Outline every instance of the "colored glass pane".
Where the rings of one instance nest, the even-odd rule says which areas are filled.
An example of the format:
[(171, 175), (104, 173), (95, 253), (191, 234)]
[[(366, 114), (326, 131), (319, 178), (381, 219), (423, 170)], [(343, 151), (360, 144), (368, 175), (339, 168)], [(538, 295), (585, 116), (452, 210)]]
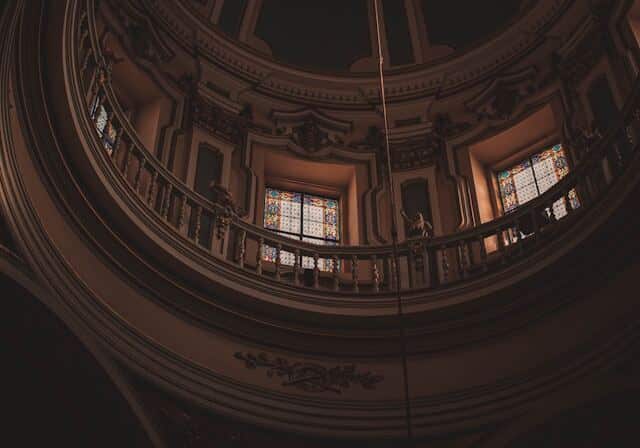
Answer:
[[(319, 245), (334, 245), (338, 243), (340, 238), (339, 225), (339, 202), (335, 199), (322, 197), (304, 193), (267, 188), (265, 195), (264, 227), (273, 231), (283, 236)], [(292, 266), (295, 262), (295, 255), (283, 250), (280, 254), (280, 261), (282, 265)], [(264, 261), (276, 262), (277, 252), (276, 248), (267, 246), (264, 253)], [(314, 268), (314, 262), (312, 257), (302, 256), (299, 262), (303, 268)], [(333, 261), (321, 259), (317, 261), (319, 269), (325, 271), (332, 269)]]
[[(499, 190), (505, 213), (509, 212), (545, 192), (567, 175), (569, 171), (568, 161), (562, 145), (558, 144), (551, 148), (538, 153), (510, 168), (498, 173)], [(553, 210), (556, 218), (561, 218), (567, 214), (565, 199), (563, 198), (553, 203)], [(579, 201), (576, 193), (573, 189), (569, 196), (572, 208), (579, 208)]]
[(91, 116), (94, 121), (97, 133), (101, 140), (103, 145), (109, 154), (111, 154), (115, 146), (117, 135), (117, 131), (115, 127), (109, 119), (108, 113), (104, 105), (100, 104), (100, 97), (97, 96), (91, 108)]

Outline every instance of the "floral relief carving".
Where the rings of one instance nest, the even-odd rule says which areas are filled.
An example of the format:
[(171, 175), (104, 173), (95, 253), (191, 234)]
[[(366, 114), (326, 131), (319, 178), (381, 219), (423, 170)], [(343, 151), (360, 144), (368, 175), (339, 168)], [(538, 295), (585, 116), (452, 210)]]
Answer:
[(291, 387), (308, 392), (318, 393), (331, 392), (338, 394), (356, 384), (364, 389), (373, 390), (385, 377), (371, 372), (358, 372), (355, 365), (347, 365), (328, 367), (313, 363), (305, 362), (295, 362), (279, 357), (271, 357), (264, 353), (257, 354), (237, 352), (235, 358), (244, 362), (246, 367), (253, 370), (260, 368), (264, 368), (268, 377), (275, 377), (283, 379), (281, 385), (285, 387)]

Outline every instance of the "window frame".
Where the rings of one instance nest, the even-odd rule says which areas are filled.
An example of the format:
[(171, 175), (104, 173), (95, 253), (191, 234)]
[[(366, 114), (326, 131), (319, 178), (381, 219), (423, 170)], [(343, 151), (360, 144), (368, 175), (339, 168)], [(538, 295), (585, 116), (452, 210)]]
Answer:
[[(550, 145), (541, 146), (536, 150), (521, 158), (517, 162), (511, 163), (504, 168), (495, 170), (493, 174), (496, 181), (496, 192), (502, 208), (503, 215), (507, 215), (517, 211), (521, 207), (535, 198), (533, 198), (526, 202), (520, 203), (512, 209), (507, 212), (502, 190), (500, 186), (500, 174), (506, 171), (510, 171), (515, 167), (527, 161), (529, 162), (529, 166), (527, 169), (531, 170), (532, 175), (537, 194), (536, 198), (545, 193), (540, 190), (539, 182), (534, 167), (533, 158), (538, 155), (546, 151), (550, 150), (559, 145), (561, 146), (567, 165), (568, 175), (573, 169), (567, 149), (562, 142), (558, 142)], [(556, 183), (560, 181), (560, 178)]]
[[(263, 227), (267, 230), (276, 234), (283, 234), (298, 237), (295, 241), (308, 242), (314, 244), (309, 241), (305, 241), (305, 239), (310, 239), (330, 243), (336, 243), (333, 245), (340, 245), (343, 238), (342, 217), (342, 202), (340, 197), (336, 197), (314, 193), (302, 190), (298, 191), (278, 187), (267, 184), (265, 188), (264, 200), (265, 206), (262, 213)], [(300, 233), (297, 233), (281, 230), (270, 229), (264, 226), (266, 211), (266, 206), (267, 192), (269, 189), (281, 192), (292, 193), (301, 195), (300, 229)], [(338, 234), (338, 238), (334, 240), (327, 238), (323, 238), (304, 234), (304, 201), (305, 195), (327, 200), (331, 200), (336, 201), (338, 214), (337, 224)], [(316, 244), (321, 246), (324, 244)]]

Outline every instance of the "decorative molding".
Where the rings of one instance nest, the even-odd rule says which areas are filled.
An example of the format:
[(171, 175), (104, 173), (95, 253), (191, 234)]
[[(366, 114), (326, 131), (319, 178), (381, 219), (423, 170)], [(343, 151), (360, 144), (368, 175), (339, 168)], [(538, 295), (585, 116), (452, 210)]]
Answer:
[(435, 164), (438, 158), (443, 153), (443, 141), (434, 132), (430, 132), (419, 137), (409, 139), (396, 143), (392, 143), (391, 161), (393, 170), (402, 170), (418, 168)]
[(200, 126), (216, 136), (234, 144), (240, 144), (245, 140), (246, 134), (246, 130), (249, 125), (249, 120), (242, 115), (233, 115), (227, 112), (212, 102), (207, 100), (202, 95), (195, 95), (192, 101), (191, 108), (193, 123)]
[(445, 139), (457, 136), (466, 132), (472, 128), (473, 124), (465, 121), (459, 122), (454, 122), (449, 113), (439, 113), (434, 116), (433, 123), (433, 128), (436, 134)]
[[(227, 72), (253, 83), (258, 83), (256, 90), (267, 95), (317, 105), (330, 105), (342, 107), (368, 107), (371, 103), (379, 101), (379, 90), (375, 76), (355, 76), (351, 74), (317, 74), (275, 62), (248, 47), (241, 47), (211, 27), (207, 21), (197, 14), (186, 3), (163, 0), (144, 0), (143, 4), (150, 15), (158, 20), (159, 26), (167, 31), (190, 54), (197, 48), (198, 53)], [(508, 66), (544, 43), (544, 35), (562, 19), (570, 14), (566, 12), (575, 6), (572, 0), (540, 1), (515, 24), (486, 44), (441, 60), (436, 63), (419, 65), (388, 73), (387, 97), (390, 102), (402, 101), (412, 98), (421, 98), (436, 93), (441, 97), (458, 92), (463, 88), (482, 81)], [(270, 80), (261, 82), (267, 75)]]
[(287, 135), (298, 145), (308, 151), (313, 152), (328, 146), (340, 146), (344, 145), (344, 137), (353, 129), (353, 125), (350, 121), (339, 120), (331, 117), (312, 109), (302, 109), (295, 111), (274, 111), (270, 114), (276, 128), (276, 133), (282, 135)]
[(479, 120), (485, 119), (492, 120), (505, 120), (511, 117), (520, 103), (527, 97), (534, 93), (537, 90), (536, 79), (538, 71), (535, 67), (531, 66), (516, 72), (506, 73), (499, 75), (490, 81), (483, 91), (465, 103), (467, 110), (475, 114)]
[(592, 20), (587, 21), (574, 33), (569, 41), (561, 48), (557, 52), (556, 56), (559, 60), (557, 66), (560, 77), (573, 87), (577, 86), (591, 71), (596, 64), (606, 53), (605, 41), (602, 33), (595, 18), (590, 19)]
[(364, 389), (373, 390), (385, 377), (371, 372), (358, 373), (355, 365), (345, 365), (328, 368), (315, 363), (303, 362), (293, 362), (280, 357), (273, 358), (263, 352), (256, 355), (251, 353), (235, 352), (235, 358), (244, 362), (248, 369), (266, 368), (268, 377), (274, 377), (283, 378), (281, 385), (285, 387), (293, 387), (308, 392), (318, 393), (331, 392), (338, 394), (356, 384), (360, 385)]
[(288, 125), (296, 125), (305, 123), (309, 121), (314, 121), (320, 126), (330, 131), (336, 131), (345, 134), (349, 132), (353, 129), (353, 122), (334, 118), (326, 114), (313, 109), (304, 108), (293, 111), (283, 111), (275, 110), (271, 112), (271, 116), (275, 124), (276, 128)]

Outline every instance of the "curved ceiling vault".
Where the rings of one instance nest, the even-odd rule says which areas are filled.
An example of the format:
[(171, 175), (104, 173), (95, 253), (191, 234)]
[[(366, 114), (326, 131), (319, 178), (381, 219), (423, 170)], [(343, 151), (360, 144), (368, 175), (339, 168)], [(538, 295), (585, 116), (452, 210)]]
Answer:
[[(371, 57), (375, 34), (372, 0), (264, 0), (256, 13), (253, 35), (266, 44), (273, 58), (279, 61), (308, 69), (339, 71), (375, 71), (375, 64), (356, 64), (362, 60)], [(472, 2), (465, 0), (410, 0), (406, 1), (382, 0), (385, 38), (391, 66), (402, 66), (418, 63), (415, 56), (417, 47), (423, 47), (438, 46), (448, 47), (448, 53), (459, 51), (481, 43), (489, 37), (506, 28), (519, 14), (528, 10), (535, 4), (535, 0), (489, 0), (481, 2)], [(249, 13), (250, 5), (246, 0), (224, 2), (216, 26), (231, 38), (238, 39), (243, 22)], [(424, 61), (437, 58), (442, 52), (425, 55)]]

